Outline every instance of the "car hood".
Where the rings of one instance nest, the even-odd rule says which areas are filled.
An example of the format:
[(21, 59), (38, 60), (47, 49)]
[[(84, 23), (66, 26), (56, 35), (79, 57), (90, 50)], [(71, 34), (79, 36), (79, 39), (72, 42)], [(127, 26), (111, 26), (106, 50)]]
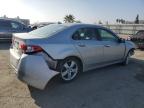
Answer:
[(130, 47), (136, 49), (137, 47), (134, 42), (126, 40), (125, 43)]

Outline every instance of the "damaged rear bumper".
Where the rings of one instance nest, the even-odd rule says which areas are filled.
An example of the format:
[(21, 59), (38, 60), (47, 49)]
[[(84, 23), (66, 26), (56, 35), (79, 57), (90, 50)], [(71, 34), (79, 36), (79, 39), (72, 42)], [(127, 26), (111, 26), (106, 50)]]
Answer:
[(13, 49), (10, 49), (10, 64), (15, 68), (18, 78), (22, 81), (26, 83), (27, 83), (27, 84), (39, 89), (44, 89), (47, 84), (50, 80), (51, 79), (56, 75), (60, 73), (50, 69), (46, 62), (41, 54), (37, 54), (33, 55), (22, 54), (21, 57), (16, 57), (18, 56), (14, 53)]

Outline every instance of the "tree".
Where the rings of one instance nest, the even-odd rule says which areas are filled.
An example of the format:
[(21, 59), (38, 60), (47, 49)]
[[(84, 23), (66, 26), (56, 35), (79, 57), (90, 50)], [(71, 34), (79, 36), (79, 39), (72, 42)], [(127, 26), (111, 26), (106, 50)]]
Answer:
[(139, 15), (137, 15), (135, 20), (135, 24), (139, 24)]
[(119, 23), (119, 19), (116, 19), (116, 22)]
[(74, 23), (75, 21), (75, 17), (71, 14), (67, 15), (64, 17), (64, 22), (67, 23)]
[(123, 19), (121, 19), (121, 23), (124, 24), (125, 24), (125, 20)]
[(118, 23), (121, 23), (121, 19), (116, 19), (117, 24)]
[(123, 23), (123, 19), (120, 19), (120, 23), (122, 24)]
[(5, 14), (3, 17), (4, 18), (8, 18)]
[(20, 19), (20, 17), (18, 16), (15, 18)]
[(116, 19), (117, 24), (118, 23), (125, 24), (127, 22), (123, 19)]

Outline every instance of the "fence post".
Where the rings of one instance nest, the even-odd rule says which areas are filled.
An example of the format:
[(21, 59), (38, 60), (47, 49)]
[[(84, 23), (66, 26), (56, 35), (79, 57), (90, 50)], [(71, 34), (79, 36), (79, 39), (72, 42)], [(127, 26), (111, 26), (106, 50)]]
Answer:
[(132, 34), (135, 34), (136, 32), (136, 25), (133, 25), (133, 30)]
[(115, 24), (111, 24), (107, 25), (102, 25), (112, 30), (118, 34), (127, 34), (132, 35), (136, 33), (136, 32), (140, 30), (144, 30), (144, 24), (138, 24), (140, 25), (136, 24), (121, 24), (113, 25)]

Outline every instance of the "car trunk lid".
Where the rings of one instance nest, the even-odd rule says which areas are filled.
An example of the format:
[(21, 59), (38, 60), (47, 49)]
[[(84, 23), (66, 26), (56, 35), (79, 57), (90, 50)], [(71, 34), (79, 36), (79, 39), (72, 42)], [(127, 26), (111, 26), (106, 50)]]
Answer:
[(35, 52), (42, 51), (42, 50), (38, 45), (38, 40), (39, 42), (42, 38), (43, 41), (43, 38), (38, 37), (31, 35), (27, 33), (19, 33), (21, 34), (17, 33), (19, 34), (14, 34), (12, 40), (12, 48), (14, 49), (15, 53), (16, 53), (20, 56), (23, 54), (21, 53), (26, 53), (26, 49), (27, 50), (30, 52)]
[(38, 36), (27, 33), (17, 33), (13, 34), (14, 36), (14, 37), (25, 40), (32, 39), (41, 39), (43, 37), (38, 37)]

